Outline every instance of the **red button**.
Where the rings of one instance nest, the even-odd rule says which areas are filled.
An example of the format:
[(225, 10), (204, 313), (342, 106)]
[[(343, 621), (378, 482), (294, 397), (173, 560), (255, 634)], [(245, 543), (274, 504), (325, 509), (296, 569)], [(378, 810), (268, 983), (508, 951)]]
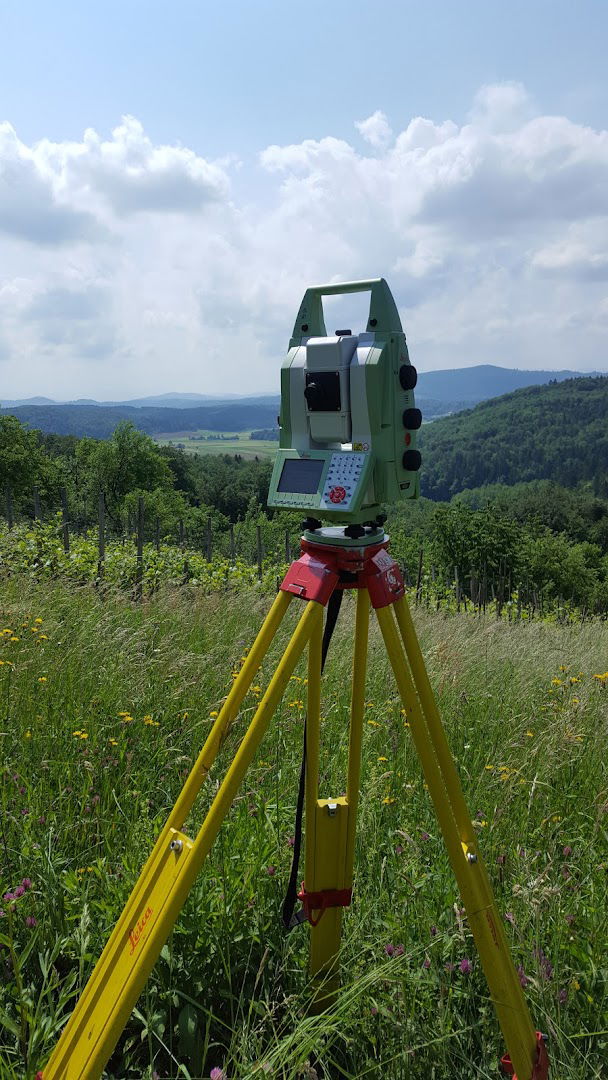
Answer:
[(340, 486), (335, 486), (330, 490), (329, 495), (330, 501), (335, 504), (340, 503), (344, 501), (346, 497), (346, 491), (344, 487)]

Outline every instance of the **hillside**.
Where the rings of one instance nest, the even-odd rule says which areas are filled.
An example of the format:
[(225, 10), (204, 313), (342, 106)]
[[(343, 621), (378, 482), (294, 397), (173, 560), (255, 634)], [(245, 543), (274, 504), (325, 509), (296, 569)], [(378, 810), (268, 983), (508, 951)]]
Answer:
[(582, 482), (591, 483), (596, 494), (604, 494), (608, 489), (608, 376), (578, 378), (548, 385), (529, 387), (480, 404), (468, 411), (440, 419), (422, 429), (420, 440), (423, 455), (422, 494), (436, 500), (446, 500), (462, 490), (496, 483), (509, 484), (547, 478), (570, 488)]
[(115, 406), (109, 407), (93, 404), (55, 404), (31, 405), (0, 409), (0, 415), (12, 415), (32, 427), (48, 433), (103, 438), (109, 437), (121, 420), (129, 420), (140, 430), (151, 435), (160, 433), (194, 431), (201, 429), (213, 431), (245, 431), (254, 428), (272, 427), (276, 424), (277, 406), (273, 404), (249, 404), (237, 399), (237, 402), (191, 408), (178, 408)]
[[(430, 398), (448, 405), (451, 411), (455, 411), (459, 403), (467, 403), (461, 407), (468, 407), (485, 400), (503, 395), (528, 386), (543, 385), (556, 380), (560, 382), (580, 377), (580, 372), (565, 370), (560, 371), (542, 370), (521, 370), (492, 365), (476, 365), (472, 367), (425, 372), (420, 372), (418, 377), (417, 392), (419, 396)], [(598, 372), (590, 372), (585, 375), (591, 377), (602, 374)]]

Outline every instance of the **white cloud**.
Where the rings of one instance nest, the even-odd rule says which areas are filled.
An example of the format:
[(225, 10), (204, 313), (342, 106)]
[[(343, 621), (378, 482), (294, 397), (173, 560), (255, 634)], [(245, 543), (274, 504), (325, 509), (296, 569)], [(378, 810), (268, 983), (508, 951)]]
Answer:
[(386, 115), (380, 110), (376, 110), (373, 114), (363, 121), (358, 121), (355, 125), (361, 135), (370, 145), (376, 149), (384, 149), (388, 146), (392, 139), (392, 130), (388, 122)]
[[(539, 112), (522, 87), (509, 84), (480, 90), (464, 125), (445, 118), (416, 117), (394, 135), (380, 110), (356, 125), (368, 145), (364, 152), (334, 135), (262, 150), (256, 164), (233, 157), (216, 163), (187, 147), (155, 145), (135, 119), (126, 117), (108, 138), (87, 130), (81, 142), (23, 144), (9, 124), (0, 125), (0, 230), (4, 235), (0, 268), (0, 314), (3, 338), (0, 367), (4, 395), (96, 396), (110, 398), (167, 390), (252, 392), (277, 387), (279, 366), (302, 292), (310, 283), (385, 275), (394, 291), (403, 316), (414, 361), (424, 368), (491, 362), (523, 367), (608, 368), (608, 134)], [(257, 193), (239, 202), (231, 191), (231, 173), (239, 168), (238, 190)]]

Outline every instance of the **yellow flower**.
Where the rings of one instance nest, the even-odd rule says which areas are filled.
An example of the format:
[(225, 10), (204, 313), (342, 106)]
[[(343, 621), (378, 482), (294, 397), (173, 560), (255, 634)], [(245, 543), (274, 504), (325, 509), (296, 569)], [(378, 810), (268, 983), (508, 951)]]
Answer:
[(127, 712), (123, 711), (117, 713), (117, 716), (122, 718), (131, 715)]
[(560, 664), (559, 669), (562, 672), (566, 672), (568, 669), (569, 668), (565, 665), (561, 665)]
[(387, 757), (383, 756), (379, 756), (377, 760), (380, 762), (384, 762), (388, 761)]
[(28, 729), (24, 734), (24, 738), (29, 739), (32, 737), (32, 733), (31, 730)]
[(47, 677), (39, 677), (37, 681), (42, 684), (47, 682)]
[(367, 723), (371, 726), (380, 726), (379, 722), (372, 720), (368, 720)]
[(525, 733), (527, 737), (534, 737), (534, 732), (530, 730), (529, 730)]
[(144, 724), (148, 726), (160, 726), (160, 722), (154, 719), (149, 715), (143, 718)]
[(608, 681), (608, 672), (606, 672), (602, 674), (594, 674), (592, 677), (596, 680), (602, 683), (602, 684)]
[(561, 686), (562, 684), (562, 680), (556, 677), (554, 677), (551, 681), (551, 685), (556, 686)]
[(34, 622), (39, 625), (42, 624), (43, 620), (41, 617), (38, 617), (34, 619)]
[(118, 740), (114, 738), (110, 738), (109, 741), (110, 745), (115, 746), (119, 745), (118, 744)]
[(133, 718), (130, 714), (126, 713), (128, 714), (123, 714), (122, 717), (121, 723), (126, 724), (133, 722)]
[(38, 639), (40, 641), (48, 640), (48, 639), (47, 635), (43, 634), (41, 634)]
[(85, 740), (88, 739), (88, 733), (83, 731), (81, 732), (80, 733), (80, 738)]
[(217, 718), (218, 714), (218, 711), (214, 711), (216, 710), (210, 712), (210, 717), (213, 718)]
[(18, 636), (13, 635), (10, 639), (11, 642), (17, 642), (20, 640)]
[(76, 730), (72, 732), (73, 737), (74, 736), (78, 737), (83, 733), (79, 730)]
[(374, 707), (374, 703), (372, 702), (368, 702), (364, 704), (366, 708), (372, 708)]
[(580, 983), (577, 978), (573, 978), (570, 983), (570, 987), (573, 991), (577, 991), (580, 990)]
[(485, 769), (490, 771), (495, 769), (495, 766), (492, 764), (486, 764), (485, 767)]
[(383, 803), (387, 805), (394, 803), (395, 799), (387, 796), (383, 799)]
[(262, 692), (262, 687), (258, 685), (257, 685), (252, 688), (252, 692), (256, 694), (258, 694)]

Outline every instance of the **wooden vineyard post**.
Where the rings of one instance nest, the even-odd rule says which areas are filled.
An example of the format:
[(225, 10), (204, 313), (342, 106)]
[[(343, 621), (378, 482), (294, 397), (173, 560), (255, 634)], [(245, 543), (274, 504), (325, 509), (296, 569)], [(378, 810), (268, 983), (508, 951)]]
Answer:
[(98, 499), (98, 578), (100, 579), (104, 576), (105, 562), (105, 496), (103, 490), (100, 489)]
[(67, 492), (65, 488), (61, 488), (61, 495), (62, 517), (62, 533), (63, 545), (65, 554), (69, 554), (70, 550), (69, 525), (68, 518), (68, 513)]
[(261, 581), (263, 574), (263, 553), (262, 538), (261, 525), (256, 526), (257, 548), (257, 555), (258, 577)]
[(10, 486), (7, 482), (5, 489), (6, 507), (6, 517), (9, 530), (12, 530), (14, 522), (13, 515), (13, 508), (12, 491)]
[(137, 520), (136, 577), (136, 587), (135, 594), (137, 599), (141, 600), (143, 593), (143, 557), (144, 535), (144, 524), (145, 508), (143, 495), (138, 497)]

